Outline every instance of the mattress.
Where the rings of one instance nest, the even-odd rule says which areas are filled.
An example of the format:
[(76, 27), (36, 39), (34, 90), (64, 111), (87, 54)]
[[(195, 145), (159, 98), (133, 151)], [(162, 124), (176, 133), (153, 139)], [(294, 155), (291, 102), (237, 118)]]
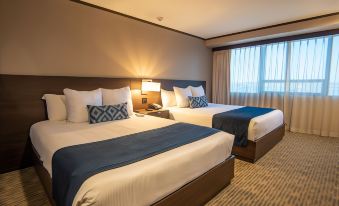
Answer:
[[(243, 106), (230, 105), (216, 104), (209, 103), (208, 107), (198, 108), (190, 109), (192, 108), (169, 107), (165, 108), (169, 110), (171, 119), (178, 121), (190, 123), (199, 125), (203, 126), (212, 127), (212, 123), (213, 115), (219, 113), (228, 111), (236, 109), (243, 107)], [(252, 141), (256, 141), (276, 128), (282, 125), (284, 121), (283, 116), (283, 112), (279, 110), (275, 110), (266, 114), (256, 117), (251, 120), (248, 129), (248, 139)]]
[[(138, 162), (118, 168), (106, 171), (95, 175), (89, 178), (84, 182), (74, 198), (73, 205), (149, 205), (165, 197), (179, 188), (206, 172), (226, 159), (230, 156), (234, 139), (233, 135), (223, 132), (219, 132), (201, 140), (182, 146)], [(32, 143), (39, 155), (43, 165), (51, 176), (51, 163), (53, 155), (58, 149), (69, 146), (108, 139), (162, 127), (176, 123), (176, 121), (148, 116), (141, 117), (133, 116), (129, 119), (96, 124), (80, 123), (71, 123), (63, 121), (43, 121), (35, 124), (31, 127), (30, 134)]]

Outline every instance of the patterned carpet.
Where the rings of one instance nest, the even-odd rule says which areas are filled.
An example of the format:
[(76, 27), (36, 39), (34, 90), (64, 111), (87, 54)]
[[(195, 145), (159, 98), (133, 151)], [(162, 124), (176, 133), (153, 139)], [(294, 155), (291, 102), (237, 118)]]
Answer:
[[(262, 206), (269, 205), (284, 205), (303, 206), (308, 205), (323, 206), (339, 206), (339, 138), (330, 138), (299, 134), (287, 133), (283, 140), (272, 150), (255, 164), (251, 164), (236, 159), (235, 172), (235, 177), (230, 185), (221, 192), (207, 204), (208, 206), (223, 205), (258, 205)], [(22, 170), (0, 175), (0, 206), (15, 205), (21, 205), (36, 206), (49, 205), (48, 200), (38, 179), (33, 168), (29, 168)]]

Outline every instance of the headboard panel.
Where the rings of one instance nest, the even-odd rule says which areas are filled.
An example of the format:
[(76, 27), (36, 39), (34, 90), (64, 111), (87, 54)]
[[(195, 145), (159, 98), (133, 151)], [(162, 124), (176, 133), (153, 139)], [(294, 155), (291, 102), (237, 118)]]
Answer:
[(37, 76), (5, 75), (0, 75), (0, 162), (0, 173), (6, 172), (27, 166), (31, 164), (31, 150), (29, 140), (29, 132), (30, 126), (36, 122), (41, 121), (46, 119), (46, 114), (44, 108), (44, 104), (41, 99), (42, 95), (47, 93), (62, 94), (64, 88), (70, 88), (80, 90), (92, 90), (100, 87), (109, 88), (118, 88), (126, 86), (130, 86), (131, 79), (123, 78), (100, 78), (78, 77), (59, 77)]
[(188, 86), (192, 86), (196, 87), (199, 86), (203, 86), (203, 87), (206, 92), (206, 81), (187, 80), (160, 80), (161, 82), (161, 88), (165, 90), (173, 91), (173, 86), (184, 88)]
[[(131, 78), (110, 78), (88, 77), (67, 77), (45, 76), (6, 75), (0, 75), (0, 173), (6, 172), (29, 166), (31, 165), (31, 156), (32, 152), (29, 140), (29, 130), (31, 125), (35, 123), (46, 119), (46, 113), (44, 103), (41, 99), (42, 95), (48, 93), (59, 94), (63, 94), (63, 88), (69, 88), (79, 90), (91, 90), (99, 88), (103, 88), (114, 89), (129, 86), (133, 89), (140, 89), (132, 91), (133, 99), (133, 104), (135, 109), (144, 108), (148, 105), (141, 103), (141, 98), (144, 97), (148, 98), (148, 103), (156, 102), (161, 105), (160, 93), (157, 92), (146, 95), (140, 95), (141, 79)], [(163, 80), (159, 79), (153, 81), (161, 82), (162, 88), (169, 90), (173, 90), (173, 86), (184, 87), (191, 85), (196, 86), (203, 85), (205, 89), (206, 82), (202, 81), (170, 80)]]

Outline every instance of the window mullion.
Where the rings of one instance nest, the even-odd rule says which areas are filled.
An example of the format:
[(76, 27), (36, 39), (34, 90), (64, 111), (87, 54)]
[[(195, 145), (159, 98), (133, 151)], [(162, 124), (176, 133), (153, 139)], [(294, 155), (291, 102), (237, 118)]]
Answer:
[(291, 58), (291, 42), (289, 41), (288, 43), (287, 41), (286, 57), (285, 61), (286, 67), (285, 73), (286, 71), (285, 76), (285, 93), (288, 93), (290, 89), (289, 86), (290, 88), (290, 68), (291, 64), (290, 66)]
[(333, 36), (329, 36), (327, 48), (326, 62), (325, 69), (325, 78), (323, 82), (322, 89), (322, 94), (326, 96), (327, 95), (328, 95), (329, 88), (330, 76), (331, 61), (332, 55), (333, 40)]
[(262, 45), (264, 46), (260, 46), (260, 52), (259, 69), (259, 93), (264, 92), (265, 76), (265, 68), (266, 60), (265, 62), (266, 58), (266, 45)]

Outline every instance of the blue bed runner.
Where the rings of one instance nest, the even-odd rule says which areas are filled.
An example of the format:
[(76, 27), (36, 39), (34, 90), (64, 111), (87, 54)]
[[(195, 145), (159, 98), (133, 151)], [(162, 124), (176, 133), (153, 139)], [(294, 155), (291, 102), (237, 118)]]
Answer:
[(270, 112), (274, 110), (270, 108), (248, 107), (242, 107), (242, 108), (220, 113), (214, 115), (212, 121), (212, 127), (229, 133), (235, 135), (234, 144), (235, 146), (246, 147), (248, 138), (248, 129), (251, 119), (256, 117)]
[(170, 150), (199, 140), (219, 132), (219, 130), (185, 123), (178, 123), (168, 126), (125, 136), (102, 141), (72, 146), (63, 148), (55, 152), (52, 159), (52, 176), (53, 198), (58, 206), (68, 206), (72, 205), (73, 200), (82, 183), (88, 178), (98, 173), (130, 164)]

